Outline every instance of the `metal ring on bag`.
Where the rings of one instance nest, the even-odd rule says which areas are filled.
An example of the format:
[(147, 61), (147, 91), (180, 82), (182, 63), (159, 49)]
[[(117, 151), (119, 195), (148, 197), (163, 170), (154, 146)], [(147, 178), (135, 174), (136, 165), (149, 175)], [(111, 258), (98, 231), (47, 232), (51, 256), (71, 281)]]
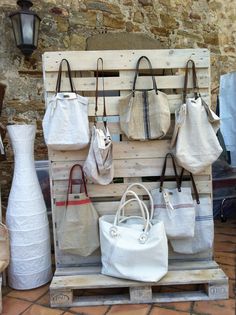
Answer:
[(139, 242), (142, 244), (146, 243), (147, 239), (148, 241), (148, 237), (147, 233), (142, 233), (139, 238)]
[(113, 237), (114, 238), (118, 236), (118, 230), (116, 226), (112, 226), (110, 229), (110, 232), (109, 230), (111, 237)]

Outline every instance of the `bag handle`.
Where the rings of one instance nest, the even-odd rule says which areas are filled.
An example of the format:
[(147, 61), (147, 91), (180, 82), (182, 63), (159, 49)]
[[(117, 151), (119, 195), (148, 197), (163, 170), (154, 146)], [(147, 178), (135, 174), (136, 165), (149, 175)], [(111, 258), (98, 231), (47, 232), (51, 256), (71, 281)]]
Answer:
[(152, 77), (153, 84), (153, 88), (155, 91), (157, 95), (158, 93), (157, 86), (155, 78), (153, 72), (152, 65), (148, 57), (144, 56), (141, 56), (138, 60), (136, 65), (136, 69), (134, 78), (132, 91), (133, 95), (133, 97), (135, 96), (135, 92), (136, 82), (139, 72), (139, 66), (142, 59), (146, 59), (146, 62), (147, 60), (149, 66), (150, 74)]
[[(196, 185), (193, 175), (191, 172), (189, 172), (190, 178), (191, 179), (194, 192), (194, 193), (196, 200), (197, 204), (200, 204), (200, 200), (198, 191)], [(181, 186), (183, 179), (183, 175), (185, 170), (186, 169), (182, 168), (180, 176), (180, 184)]]
[(103, 105), (103, 121), (104, 127), (106, 130), (107, 124), (107, 122), (105, 118), (107, 116), (106, 111), (105, 94), (104, 74), (103, 61), (103, 60), (101, 57), (97, 59), (96, 79), (96, 83), (95, 98), (95, 116), (94, 125), (96, 126), (97, 113), (98, 109), (98, 77), (99, 65), (99, 61), (101, 62), (101, 66), (102, 80), (102, 87)]
[(163, 166), (162, 171), (160, 178), (160, 190), (158, 191), (162, 192), (163, 188), (164, 181), (165, 179), (165, 174), (167, 162), (167, 158), (170, 157), (171, 157), (176, 181), (178, 190), (180, 193), (181, 189), (181, 183), (179, 177), (177, 173), (177, 167), (176, 169), (175, 159), (173, 154), (169, 152), (170, 153), (167, 153), (165, 157)]
[(189, 71), (189, 65), (191, 64), (192, 73), (193, 77), (193, 85), (194, 93), (194, 97), (196, 100), (199, 96), (200, 95), (198, 86), (197, 82), (197, 78), (196, 71), (195, 62), (191, 59), (189, 59), (186, 64), (185, 71), (184, 83), (183, 96), (183, 101), (185, 104), (187, 95), (188, 75)]
[[(85, 178), (82, 166), (79, 164), (75, 164), (71, 167), (70, 171), (69, 176), (68, 186), (67, 195), (66, 205), (68, 205), (68, 197), (70, 193), (71, 195), (72, 191), (72, 178), (73, 172), (76, 167), (79, 167), (82, 175), (82, 185), (83, 183), (85, 193), (88, 198), (87, 188), (86, 185)], [(81, 186), (80, 188), (80, 193), (81, 191)]]
[(126, 189), (121, 199), (121, 204), (125, 201), (127, 194), (127, 192), (132, 191), (131, 188), (132, 188), (136, 186), (136, 187), (140, 187), (146, 192), (149, 197), (150, 203), (150, 219), (152, 219), (154, 214), (154, 204), (152, 196), (148, 190), (143, 184), (139, 183), (133, 183), (129, 185)]
[(62, 72), (62, 68), (63, 62), (66, 62), (68, 75), (69, 80), (70, 84), (71, 92), (76, 93), (72, 79), (71, 70), (70, 65), (68, 60), (64, 58), (64, 59), (61, 60), (59, 67), (57, 80), (56, 87), (56, 93), (62, 92), (61, 91), (61, 82)]

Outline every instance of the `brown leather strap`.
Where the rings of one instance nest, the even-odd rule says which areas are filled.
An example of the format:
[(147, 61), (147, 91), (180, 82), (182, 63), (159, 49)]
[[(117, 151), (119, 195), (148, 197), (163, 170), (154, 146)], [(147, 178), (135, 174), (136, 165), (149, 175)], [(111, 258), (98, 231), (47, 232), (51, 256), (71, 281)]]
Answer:
[(192, 69), (193, 83), (194, 95), (195, 99), (199, 97), (199, 89), (197, 83), (196, 69), (194, 61), (191, 59), (189, 59), (186, 64), (185, 71), (184, 85), (183, 94), (183, 100), (184, 104), (186, 101), (187, 93), (188, 77), (189, 69), (189, 65), (191, 62)]
[(153, 84), (153, 88), (156, 92), (157, 95), (158, 93), (157, 86), (155, 78), (153, 72), (152, 65), (148, 57), (144, 56), (141, 56), (138, 60), (136, 65), (136, 69), (134, 78), (132, 91), (133, 95), (134, 98), (135, 94), (135, 91), (136, 83), (139, 72), (139, 66), (142, 59), (146, 59), (146, 62), (147, 60), (149, 66), (150, 74), (152, 77)]
[(165, 157), (163, 166), (162, 171), (160, 178), (160, 191), (161, 193), (163, 189), (163, 185), (165, 180), (165, 174), (167, 162), (167, 158), (170, 157), (171, 157), (176, 181), (177, 185), (178, 191), (181, 191), (181, 185), (178, 174), (177, 175), (177, 170), (176, 166), (175, 159), (172, 153), (167, 153)]
[[(195, 182), (193, 175), (191, 172), (189, 172), (190, 178), (191, 179), (194, 193), (197, 204), (200, 204), (200, 200), (199, 195)], [(182, 168), (180, 176), (180, 185), (182, 185), (184, 171), (186, 170), (183, 168)]]
[(71, 89), (71, 93), (72, 92), (76, 93), (76, 91), (73, 84), (72, 78), (70, 65), (67, 59), (62, 59), (59, 66), (57, 81), (56, 86), (56, 93), (62, 92), (61, 91), (61, 84), (62, 68), (63, 62), (66, 62), (68, 75), (69, 80)]
[(106, 128), (107, 123), (106, 118), (107, 114), (106, 113), (105, 93), (104, 75), (103, 63), (103, 59), (101, 57), (97, 59), (96, 79), (96, 83), (95, 98), (95, 119), (94, 124), (96, 125), (97, 114), (98, 108), (98, 79), (99, 65), (99, 61), (101, 62), (101, 66), (102, 82), (102, 87), (103, 105), (103, 119), (104, 127)]
[[(70, 170), (68, 182), (67, 197), (66, 205), (67, 203), (68, 205), (68, 197), (70, 193), (71, 195), (72, 191), (72, 180), (73, 172), (76, 167), (79, 167), (81, 172), (82, 177), (82, 181), (84, 188), (84, 190), (87, 197), (88, 195), (87, 190), (83, 168), (80, 164), (74, 164), (71, 168)], [(80, 193), (81, 191), (81, 186), (80, 188)]]

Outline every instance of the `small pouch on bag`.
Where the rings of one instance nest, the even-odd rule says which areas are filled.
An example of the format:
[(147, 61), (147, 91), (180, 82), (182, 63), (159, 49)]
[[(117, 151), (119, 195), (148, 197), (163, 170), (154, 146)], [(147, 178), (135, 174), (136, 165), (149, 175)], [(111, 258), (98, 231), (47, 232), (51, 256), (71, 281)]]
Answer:
[[(167, 153), (165, 157), (164, 163), (160, 180), (160, 188), (151, 190), (151, 194), (153, 198), (154, 204), (154, 218), (164, 222), (164, 224), (167, 236), (170, 239), (180, 239), (189, 237), (193, 237), (194, 233), (195, 221), (195, 209), (191, 191), (191, 187), (181, 187), (179, 176), (178, 176), (175, 162), (174, 157), (171, 153)], [(166, 178), (165, 174), (168, 156), (171, 156), (177, 187), (175, 188), (164, 188), (163, 185)]]
[[(64, 203), (60, 202), (56, 203), (56, 206), (60, 206), (64, 207), (64, 211), (59, 211), (63, 218), (57, 219), (58, 225), (58, 241), (59, 249), (66, 252), (83, 256), (88, 256), (94, 252), (99, 246), (98, 217), (97, 211), (95, 209), (88, 195), (84, 176), (82, 166), (78, 164), (74, 164), (70, 171), (68, 189), (67, 195), (67, 199)], [(82, 181), (84, 188), (84, 192), (74, 193), (72, 191), (72, 176), (73, 172), (76, 167), (80, 168), (82, 175)]]
[[(129, 139), (136, 140), (142, 140), (159, 139), (165, 136), (170, 126), (170, 111), (168, 98), (166, 94), (158, 90), (151, 63), (149, 59), (145, 56), (141, 56), (137, 61), (136, 70), (133, 83), (133, 88), (131, 93), (119, 99), (119, 105), (120, 125), (121, 129)], [(136, 88), (136, 83), (139, 71), (139, 66), (142, 59), (146, 59), (148, 63), (153, 85), (152, 89), (138, 90)]]
[(10, 248), (9, 233), (7, 227), (2, 223), (0, 223), (0, 273), (6, 269), (9, 263), (10, 259)]
[[(195, 222), (194, 236), (190, 238), (180, 239), (176, 240), (172, 239), (170, 242), (175, 252), (183, 254), (194, 254), (206, 251), (212, 249), (213, 245), (214, 235), (214, 228), (213, 211), (212, 204), (211, 200), (209, 196), (199, 196), (195, 182), (192, 174), (190, 172), (190, 177), (194, 191), (195, 198), (194, 201), (195, 209), (196, 213)], [(182, 169), (180, 180), (182, 183), (183, 174), (185, 169)]]
[[(198, 91), (196, 71), (194, 61), (190, 59), (186, 64), (184, 85), (183, 98), (183, 103), (175, 114), (175, 126), (171, 142), (171, 146), (173, 149), (178, 165), (181, 166), (193, 174), (197, 174), (201, 172), (213, 163), (220, 156), (222, 149), (216, 135), (216, 133), (220, 125), (220, 119), (209, 107), (203, 99)], [(188, 72), (190, 62), (192, 65), (193, 79), (194, 97), (187, 97)]]
[[(95, 118), (94, 125), (92, 128), (92, 133), (89, 151), (83, 167), (84, 172), (87, 178), (93, 182), (102, 185), (106, 185), (110, 183), (113, 179), (114, 174), (113, 155), (113, 146), (111, 136), (107, 125), (106, 118), (107, 114), (106, 113), (105, 94), (104, 87), (103, 62), (102, 57), (97, 60), (96, 84), (95, 105)], [(96, 124), (98, 107), (98, 71), (99, 61), (101, 61), (102, 66), (103, 98), (103, 128), (97, 128)]]

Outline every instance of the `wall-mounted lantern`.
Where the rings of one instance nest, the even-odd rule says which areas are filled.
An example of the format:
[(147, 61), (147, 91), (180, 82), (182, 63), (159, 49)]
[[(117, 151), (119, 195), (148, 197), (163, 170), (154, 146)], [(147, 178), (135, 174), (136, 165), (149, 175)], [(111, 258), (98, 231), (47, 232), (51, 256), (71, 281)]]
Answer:
[(8, 16), (11, 18), (14, 35), (17, 47), (21, 50), (24, 55), (31, 55), (33, 51), (37, 48), (38, 36), (40, 22), (41, 20), (38, 15), (34, 12), (29, 9), (33, 6), (32, 1), (26, 0), (18, 0), (16, 5), (19, 5), (21, 9), (15, 12), (13, 12)]

